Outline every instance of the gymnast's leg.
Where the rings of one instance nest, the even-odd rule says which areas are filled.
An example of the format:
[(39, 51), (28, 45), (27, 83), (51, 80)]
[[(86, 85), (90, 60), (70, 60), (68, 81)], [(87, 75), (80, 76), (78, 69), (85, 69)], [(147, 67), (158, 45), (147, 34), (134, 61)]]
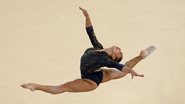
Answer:
[[(125, 72), (124, 70), (128, 68), (129, 69), (131, 69), (142, 60), (151, 54), (156, 48), (153, 46), (151, 46), (141, 51), (139, 55), (130, 60), (125, 63), (125, 65), (121, 71), (120, 70), (110, 69), (102, 69), (103, 71), (103, 79), (102, 83), (107, 82), (114, 79), (118, 79), (123, 77), (127, 75), (129, 72)], [(144, 77), (144, 75), (136, 74), (138, 73), (134, 72), (134, 76)], [(133, 76), (132, 77), (133, 79)]]
[(34, 83), (29, 83), (21, 85), (21, 87), (25, 88), (26, 89), (30, 89), (32, 91), (38, 90), (53, 94), (58, 94), (66, 92), (84, 92), (91, 91), (97, 88), (97, 84), (94, 82), (88, 79), (76, 79), (76, 80), (68, 82), (64, 84), (62, 84), (58, 86), (42, 85)]

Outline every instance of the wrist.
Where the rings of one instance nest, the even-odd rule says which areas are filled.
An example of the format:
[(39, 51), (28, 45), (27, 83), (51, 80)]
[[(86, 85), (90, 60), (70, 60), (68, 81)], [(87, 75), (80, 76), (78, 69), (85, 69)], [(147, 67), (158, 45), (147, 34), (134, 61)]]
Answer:
[(88, 15), (84, 17), (86, 17), (86, 19), (90, 19), (90, 16)]
[(131, 71), (131, 68), (127, 66), (124, 66), (123, 71), (123, 72), (128, 73), (132, 72)]

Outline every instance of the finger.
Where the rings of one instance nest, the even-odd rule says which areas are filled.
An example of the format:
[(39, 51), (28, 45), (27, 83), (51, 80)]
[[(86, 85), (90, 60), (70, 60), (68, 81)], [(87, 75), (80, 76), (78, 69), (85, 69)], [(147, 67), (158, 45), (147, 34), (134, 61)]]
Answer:
[(144, 77), (144, 74), (140, 74), (142, 75), (137, 75), (140, 77)]
[(138, 74), (134, 76), (144, 77), (144, 74)]
[(81, 7), (78, 8), (82, 11), (83, 11), (85, 10)]
[(83, 12), (87, 12), (85, 11), (87, 10), (81, 7), (79, 7), (81, 11), (82, 10)]
[(131, 77), (133, 80), (134, 76), (131, 72)]
[(136, 74), (133, 70), (132, 70), (130, 74), (131, 74), (132, 80)]

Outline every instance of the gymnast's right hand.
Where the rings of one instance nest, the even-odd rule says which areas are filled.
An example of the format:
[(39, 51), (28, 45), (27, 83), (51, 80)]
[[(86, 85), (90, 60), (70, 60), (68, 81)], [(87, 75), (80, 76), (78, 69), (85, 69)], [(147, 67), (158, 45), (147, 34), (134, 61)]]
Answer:
[(79, 8), (83, 13), (85, 17), (89, 17), (89, 15), (86, 9), (82, 8), (83, 7), (79, 7)]

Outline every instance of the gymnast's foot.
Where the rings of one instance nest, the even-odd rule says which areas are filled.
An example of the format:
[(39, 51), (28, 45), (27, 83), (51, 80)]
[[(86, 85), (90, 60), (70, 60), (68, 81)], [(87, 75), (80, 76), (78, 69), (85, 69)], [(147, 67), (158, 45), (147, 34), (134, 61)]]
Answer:
[(140, 52), (140, 55), (143, 59), (150, 55), (151, 53), (155, 51), (156, 47), (151, 45), (150, 47), (149, 45), (149, 47), (145, 49)]
[(21, 87), (27, 89), (32, 90), (30, 91), (35, 91), (37, 86), (38, 86), (38, 84), (32, 83), (28, 83), (26, 84), (22, 84)]

